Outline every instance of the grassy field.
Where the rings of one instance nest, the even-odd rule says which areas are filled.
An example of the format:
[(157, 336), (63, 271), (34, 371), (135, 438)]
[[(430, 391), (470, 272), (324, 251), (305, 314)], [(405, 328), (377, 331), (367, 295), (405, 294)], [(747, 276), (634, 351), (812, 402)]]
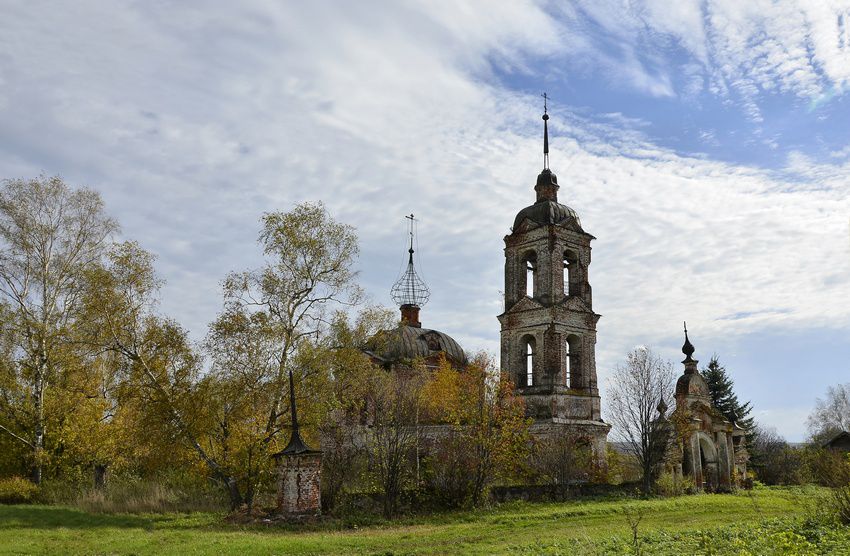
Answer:
[(91, 514), (67, 508), (46, 506), (0, 506), (0, 554), (456, 554), (635, 554), (628, 516), (641, 516), (637, 531), (643, 554), (850, 554), (850, 529), (811, 518), (818, 512), (824, 492), (815, 488), (762, 488), (749, 493), (730, 495), (703, 495), (666, 499), (638, 500), (586, 500), (562, 503), (513, 503), (486, 510), (440, 514), (436, 516), (406, 518), (392, 523), (368, 525), (332, 520), (305, 528), (270, 526), (240, 526), (224, 524), (220, 514), (206, 513), (149, 515), (117, 515)]

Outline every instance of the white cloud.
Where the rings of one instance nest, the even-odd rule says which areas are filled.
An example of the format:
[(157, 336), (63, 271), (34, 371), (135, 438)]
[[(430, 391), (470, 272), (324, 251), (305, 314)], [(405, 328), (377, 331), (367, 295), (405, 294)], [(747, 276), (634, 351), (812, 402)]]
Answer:
[[(760, 106), (765, 94), (783, 93), (814, 100), (846, 90), (850, 77), (850, 1), (840, 0), (775, 2), (771, 0), (714, 0), (708, 3), (695, 0), (675, 2), (652, 0), (629, 2), (588, 0), (571, 9), (564, 18), (571, 31), (584, 37), (585, 48), (573, 50), (571, 54), (580, 59), (588, 58), (606, 69), (616, 86), (627, 84), (639, 91), (658, 96), (680, 95), (691, 98), (701, 88), (739, 103), (749, 119), (757, 123), (764, 120)], [(679, 45), (690, 57), (683, 60), (670, 54), (670, 44)], [(677, 91), (671, 87), (673, 73), (679, 73), (683, 82)], [(602, 27), (606, 32), (602, 41), (596, 26)]]

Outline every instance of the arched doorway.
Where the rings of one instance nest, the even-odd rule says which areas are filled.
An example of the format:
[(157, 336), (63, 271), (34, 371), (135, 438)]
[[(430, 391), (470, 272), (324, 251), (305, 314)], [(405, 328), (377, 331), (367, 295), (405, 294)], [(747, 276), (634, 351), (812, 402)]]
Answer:
[(699, 448), (700, 464), (701, 464), (703, 484), (701, 485), (704, 490), (711, 491), (716, 491), (718, 487), (719, 481), (718, 457), (716, 448), (713, 441), (709, 435), (703, 432), (698, 432), (697, 436)]

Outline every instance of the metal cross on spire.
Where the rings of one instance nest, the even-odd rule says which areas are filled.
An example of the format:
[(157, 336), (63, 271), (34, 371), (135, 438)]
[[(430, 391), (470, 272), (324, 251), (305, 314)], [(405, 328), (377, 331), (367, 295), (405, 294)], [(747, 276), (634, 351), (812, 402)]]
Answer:
[(542, 117), (544, 124), (544, 170), (549, 168), (549, 156), (548, 133), (548, 96), (546, 92), (541, 95), (544, 99), (544, 113)]
[(413, 213), (404, 217), (410, 221), (409, 226), (409, 236), (410, 244), (408, 252), (409, 252), (409, 264), (413, 264), (412, 258), (414, 251), (413, 246), (414, 232), (413, 228), (414, 226), (415, 218)]

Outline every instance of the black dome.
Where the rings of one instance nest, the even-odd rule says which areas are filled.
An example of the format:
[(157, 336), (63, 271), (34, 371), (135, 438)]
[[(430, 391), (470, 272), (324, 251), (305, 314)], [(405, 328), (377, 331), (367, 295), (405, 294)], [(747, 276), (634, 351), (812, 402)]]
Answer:
[(516, 230), (524, 219), (528, 219), (538, 225), (559, 224), (577, 228), (577, 230), (583, 232), (579, 218), (576, 212), (571, 208), (555, 201), (547, 200), (542, 200), (521, 210), (517, 215), (514, 222), (513, 229)]

